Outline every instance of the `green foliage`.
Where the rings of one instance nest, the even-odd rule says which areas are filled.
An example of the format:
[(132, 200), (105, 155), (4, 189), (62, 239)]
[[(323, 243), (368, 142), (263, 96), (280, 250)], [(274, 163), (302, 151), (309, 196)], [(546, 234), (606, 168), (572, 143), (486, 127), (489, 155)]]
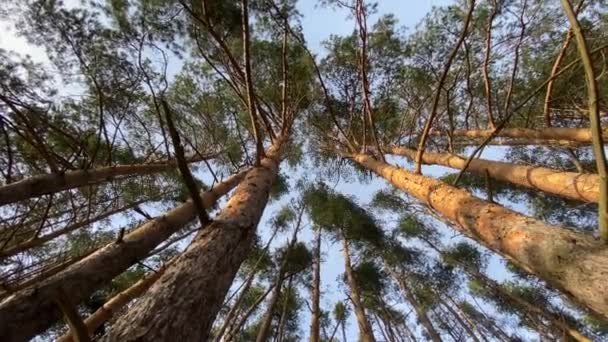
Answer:
[(461, 242), (444, 251), (442, 254), (442, 258), (444, 262), (453, 266), (466, 265), (466, 267), (472, 267), (476, 270), (481, 271), (486, 265), (487, 261), (487, 257), (484, 255), (476, 248), (470, 244), (465, 242)]

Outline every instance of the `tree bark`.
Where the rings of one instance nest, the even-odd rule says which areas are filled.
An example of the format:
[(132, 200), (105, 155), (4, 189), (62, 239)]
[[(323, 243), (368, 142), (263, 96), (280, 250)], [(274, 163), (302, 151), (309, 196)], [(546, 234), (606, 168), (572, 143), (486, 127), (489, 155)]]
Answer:
[[(28, 178), (0, 187), (0, 206), (47, 194), (84, 186), (96, 184), (114, 179), (120, 176), (124, 176), (143, 175), (156, 173), (174, 169), (177, 165), (176, 161), (172, 160), (167, 162), (162, 162), (143, 164), (118, 165), (85, 170), (70, 171), (63, 173), (55, 173), (39, 175)], [(189, 161), (194, 162), (209, 158), (209, 156), (204, 157), (190, 158)]]
[(475, 333), (469, 325), (460, 315), (455, 309), (451, 307), (449, 303), (445, 302), (444, 300), (440, 298), (440, 302), (464, 329), (471, 338), (476, 342), (480, 342), (480, 341), (475, 334)]
[(315, 239), (315, 248), (314, 253), (315, 253), (312, 289), (312, 306), (310, 335), (309, 342), (320, 342), (320, 284), (321, 250), (321, 228), (317, 227)]
[(362, 166), (374, 172), (395, 186), (428, 205), (447, 219), (454, 223), (451, 227), (496, 252), (506, 257), (521, 268), (539, 277), (555, 288), (592, 310), (604, 318), (608, 318), (608, 284), (605, 280), (608, 273), (608, 249), (590, 236), (567, 229), (550, 225), (494, 204), (478, 199), (467, 192), (431, 178), (415, 174), (379, 161), (367, 155), (358, 154), (349, 156)]
[[(10, 296), (0, 303), (0, 321), (8, 323), (0, 325), (0, 336), (9, 341), (27, 340), (47, 329), (50, 325), (61, 317), (61, 312), (53, 302), (57, 291), (62, 290), (69, 294), (72, 301), (78, 303), (86, 298), (94, 291), (125, 270), (139, 260), (146, 257), (152, 249), (195, 218), (197, 214), (192, 202), (188, 201), (180, 206), (146, 223), (124, 236), (121, 242), (112, 242), (61, 272), (35, 285), (22, 290)], [(227, 193), (243, 179), (248, 172), (242, 172), (218, 184), (212, 189), (202, 194), (204, 204), (208, 208), (214, 204), (218, 198)]]
[[(584, 128), (561, 128), (553, 127), (538, 130), (523, 128), (507, 128), (503, 129), (498, 133), (498, 137), (547, 140), (562, 140), (587, 144), (592, 144), (592, 134), (590, 129)], [(484, 130), (455, 130), (453, 134), (456, 136), (471, 138), (486, 138), (492, 134), (493, 130), (489, 129)], [(604, 129), (602, 133), (603, 139), (608, 139), (608, 129)]]
[(407, 283), (401, 277), (396, 274), (394, 270), (389, 266), (385, 264), (386, 268), (391, 276), (396, 282), (403, 293), (406, 299), (411, 305), (416, 313), (418, 319), (428, 334), (431, 340), (435, 342), (441, 342), (442, 340), (439, 334), (433, 325), (431, 321), (427, 315), (425, 310), (415, 297)]
[[(599, 202), (599, 177), (595, 174), (584, 174), (572, 172), (564, 172), (542, 167), (528, 166), (482, 159), (473, 159), (466, 170), (484, 176), (487, 172), (491, 177), (500, 181), (508, 182), (529, 188), (542, 191), (562, 197), (587, 202)], [(462, 170), (466, 164), (466, 160), (459, 156), (447, 153), (436, 153), (426, 152), (423, 157), (423, 163), (440, 165)], [(415, 150), (399, 147), (388, 147), (388, 153), (404, 156), (412, 160), (416, 154)]]
[[(278, 330), (277, 335), (275, 339), (276, 342), (282, 342), (284, 337), (284, 330), (286, 322), (286, 318), (288, 305), (288, 299), (284, 297), (284, 301), (283, 305), (279, 322)], [(287, 291), (284, 293), (290, 293), (292, 290), (292, 286), (293, 276), (289, 277), (287, 285), (285, 289)]]
[(355, 313), (359, 329), (360, 341), (365, 342), (375, 342), (375, 339), (373, 335), (373, 331), (366, 315), (364, 307), (362, 302), (358, 285), (354, 276), (350, 255), (350, 252), (347, 239), (342, 231), (342, 237), (343, 253), (345, 265), (345, 271), (350, 289), (350, 297), (353, 303)]
[[(260, 166), (256, 166), (251, 169), (217, 217), (207, 228), (199, 233), (187, 249), (139, 301), (102, 337), (100, 341), (204, 341), (208, 339), (211, 328), (217, 314), (240, 266), (247, 256), (256, 233), (257, 226), (267, 202), (270, 189), (278, 174), (282, 143), (282, 139), (278, 139), (277, 144), (272, 146)], [(197, 317), (194, 322), (191, 317)]]

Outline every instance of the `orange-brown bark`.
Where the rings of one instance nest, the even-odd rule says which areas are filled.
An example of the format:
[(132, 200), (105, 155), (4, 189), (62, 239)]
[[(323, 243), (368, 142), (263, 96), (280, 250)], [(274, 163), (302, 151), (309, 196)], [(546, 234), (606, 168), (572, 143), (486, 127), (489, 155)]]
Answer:
[[(538, 130), (523, 128), (507, 128), (503, 129), (498, 133), (498, 137), (502, 137), (528, 139), (567, 141), (589, 144), (592, 144), (592, 137), (591, 130), (586, 128), (561, 128), (553, 127)], [(488, 129), (484, 130), (455, 130), (453, 135), (456, 136), (471, 138), (486, 138), (491, 135), (493, 130)], [(604, 139), (608, 139), (608, 129), (604, 129), (602, 134), (603, 134)]]
[(608, 318), (608, 254), (608, 249), (591, 236), (545, 223), (497, 205), (479, 199), (467, 192), (434, 179), (409, 172), (405, 170), (379, 161), (367, 155), (358, 154), (348, 156), (364, 167), (374, 172), (405, 192), (426, 204), (452, 222), (452, 227), (487, 247), (508, 258), (521, 268), (538, 276), (552, 286), (604, 317)]
[[(482, 159), (473, 159), (466, 170), (483, 176), (487, 172), (492, 178), (563, 197), (586, 202), (599, 202), (599, 177), (595, 174), (584, 174), (572, 172), (565, 172), (542, 167), (529, 166)], [(466, 160), (456, 155), (445, 153), (437, 153), (425, 152), (422, 163), (446, 166), (451, 168), (460, 169), (465, 168)], [(389, 153), (404, 156), (414, 161), (416, 154), (415, 150), (399, 147), (390, 147), (385, 150)]]

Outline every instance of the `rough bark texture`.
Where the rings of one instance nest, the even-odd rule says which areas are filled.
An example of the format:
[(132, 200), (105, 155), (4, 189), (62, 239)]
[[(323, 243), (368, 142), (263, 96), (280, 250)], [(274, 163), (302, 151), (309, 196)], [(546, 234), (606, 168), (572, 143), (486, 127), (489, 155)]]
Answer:
[[(161, 268), (161, 269), (146, 276), (127, 289), (117, 294), (105, 303), (98, 309), (84, 320), (85, 325), (89, 335), (93, 335), (96, 329), (111, 318), (117, 312), (123, 308), (127, 304), (134, 299), (142, 295), (163, 274), (166, 267)], [(57, 339), (57, 342), (69, 342), (73, 341), (72, 335), (68, 333)]]
[(315, 239), (315, 248), (314, 253), (315, 253), (312, 289), (312, 301), (311, 324), (309, 342), (319, 342), (320, 338), (320, 273), (321, 261), (320, 259), (321, 255), (320, 251), (321, 245), (321, 228), (317, 227)]
[[(206, 341), (216, 316), (239, 268), (248, 253), (255, 234), (256, 227), (266, 205), (270, 189), (278, 174), (279, 158), (279, 148), (271, 148), (261, 165), (253, 168), (239, 185), (235, 192), (213, 223), (197, 235), (191, 244), (166, 271), (163, 275), (137, 303), (102, 337), (100, 341)], [(196, 324), (191, 320), (196, 317)]]
[[(61, 317), (61, 312), (54, 302), (57, 291), (63, 290), (70, 295), (70, 300), (77, 304), (85, 299), (94, 291), (125, 270), (140, 259), (145, 258), (152, 249), (196, 217), (196, 211), (191, 201), (190, 201), (145, 224), (125, 235), (120, 243), (113, 242), (95, 252), (61, 272), (33, 286), (20, 291), (3, 300), (0, 305), (0, 335), (4, 341), (22, 341), (31, 338), (47, 329), (50, 325)], [(217, 199), (228, 192), (245, 176), (246, 172), (241, 172), (202, 194), (204, 204), (207, 208), (214, 204)]]
[[(592, 137), (591, 130), (586, 128), (559, 128), (554, 127), (537, 130), (522, 128), (506, 128), (501, 130), (498, 134), (499, 137), (519, 138), (526, 139), (555, 140), (563, 140), (588, 144), (592, 143)], [(457, 136), (472, 138), (486, 138), (492, 134), (493, 130), (487, 129), (489, 130), (455, 130), (453, 134)], [(604, 129), (602, 133), (604, 139), (608, 139), (608, 129)]]
[[(542, 167), (530, 166), (480, 159), (473, 159), (466, 170), (483, 176), (487, 172), (492, 178), (563, 197), (588, 202), (599, 202), (599, 177), (595, 174), (584, 174), (572, 172), (564, 172)], [(445, 153), (437, 153), (425, 152), (422, 163), (440, 165), (461, 170), (466, 164), (466, 160), (456, 155)], [(392, 154), (401, 155), (413, 160), (416, 154), (415, 150), (399, 147), (390, 147), (387, 151)]]
[[(61, 173), (44, 174), (28, 178), (0, 187), (0, 205), (3, 205), (16, 202), (30, 198), (69, 189), (95, 184), (113, 179), (120, 176), (152, 174), (169, 170), (175, 168), (177, 164), (174, 160), (169, 162), (144, 164), (119, 165), (106, 167), (102, 167), (88, 170), (80, 170)], [(202, 158), (191, 158), (190, 161), (196, 161), (209, 158), (207, 156)]]
[(351, 156), (353, 160), (382, 177), (395, 186), (428, 205), (453, 223), (452, 227), (496, 252), (503, 255), (523, 269), (538, 276), (552, 286), (604, 317), (608, 319), (608, 249), (591, 236), (545, 223), (507, 209), (501, 206), (478, 199), (467, 192), (431, 178), (415, 174), (379, 161), (369, 156), (360, 154)]
[(345, 271), (350, 290), (350, 299), (352, 300), (359, 329), (359, 339), (363, 342), (375, 342), (372, 328), (366, 315), (365, 310), (360, 297), (359, 288), (353, 273), (348, 243), (344, 235), (342, 239), (343, 249), (343, 253), (345, 265)]

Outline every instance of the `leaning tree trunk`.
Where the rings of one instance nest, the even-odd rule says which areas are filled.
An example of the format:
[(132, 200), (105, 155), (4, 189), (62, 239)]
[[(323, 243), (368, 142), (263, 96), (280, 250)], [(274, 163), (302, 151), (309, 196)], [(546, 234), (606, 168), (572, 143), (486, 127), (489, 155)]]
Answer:
[[(502, 137), (528, 139), (569, 141), (587, 144), (592, 144), (592, 137), (591, 130), (587, 128), (562, 128), (552, 127), (538, 130), (523, 128), (505, 128), (500, 131), (497, 136)], [(456, 130), (452, 133), (455, 136), (471, 138), (488, 138), (494, 130), (488, 129), (486, 130)], [(603, 138), (608, 140), (608, 131), (606, 128), (602, 133)]]
[(459, 313), (446, 302), (443, 299), (439, 298), (440, 303), (444, 306), (447, 310), (464, 329), (469, 336), (470, 336), (473, 341), (477, 342), (481, 342), (476, 336), (474, 331), (473, 330), (465, 320), (461, 317)]
[[(113, 315), (124, 307), (134, 299), (140, 296), (152, 286), (155, 281), (159, 279), (166, 269), (167, 264), (160, 269), (145, 276), (133, 285), (125, 290), (115, 295), (92, 314), (85, 319), (84, 323), (88, 332), (89, 336), (92, 336), (97, 328), (110, 319)], [(56, 342), (70, 342), (74, 341), (72, 334), (69, 332), (57, 339)]]
[[(146, 257), (152, 249), (197, 217), (196, 209), (192, 202), (188, 202), (166, 213), (162, 216), (154, 219), (127, 234), (121, 239), (109, 244), (57, 274), (39, 283), (13, 294), (0, 303), (0, 322), (5, 323), (0, 325), (0, 335), (4, 340), (11, 341), (27, 340), (42, 332), (61, 317), (61, 311), (54, 302), (59, 290), (68, 293), (73, 303), (78, 303), (84, 300), (96, 290), (139, 260)], [(242, 172), (218, 184), (212, 189), (201, 194), (205, 208), (211, 207), (217, 199), (232, 189), (248, 173)]]
[(151, 288), (100, 340), (107, 341), (206, 341), (216, 316), (240, 266), (247, 256), (256, 233), (257, 226), (267, 202), (270, 189), (278, 174), (282, 144), (280, 139), (268, 152), (260, 165), (252, 168), (213, 222), (204, 230), (197, 235), (187, 249)]
[[(599, 176), (595, 174), (584, 174), (572, 172), (565, 172), (542, 167), (530, 166), (480, 159), (473, 159), (466, 170), (483, 176), (487, 172), (489, 176), (500, 181), (508, 182), (529, 188), (546, 192), (555, 195), (585, 202), (599, 202)], [(440, 165), (463, 170), (467, 161), (459, 156), (447, 153), (436, 153), (426, 152), (423, 157), (422, 163)], [(417, 154), (415, 150), (399, 147), (391, 147), (386, 150), (392, 154), (403, 156), (413, 160)]]
[(321, 247), (321, 228), (317, 227), (315, 240), (314, 259), (314, 268), (312, 286), (312, 304), (310, 336), (309, 341), (312, 342), (320, 342), (320, 276), (321, 259), (320, 261), (321, 253), (320, 251)]
[(439, 334), (433, 325), (431, 321), (427, 315), (425, 310), (415, 297), (410, 288), (403, 278), (397, 275), (393, 269), (388, 265), (385, 266), (391, 276), (395, 281), (398, 285), (406, 299), (410, 303), (414, 310), (418, 319), (428, 334), (431, 340), (435, 342), (441, 342), (442, 340)]
[(230, 328), (226, 334), (227, 337), (223, 341), (233, 341), (247, 321), (257, 308), (268, 295), (274, 288), (274, 285), (271, 285), (263, 294), (259, 296), (255, 302), (251, 305), (238, 321), (232, 326)]
[[(143, 175), (157, 173), (174, 169), (178, 165), (174, 159), (169, 161), (145, 164), (118, 165), (85, 170), (70, 171), (63, 173), (56, 173), (39, 175), (28, 178), (0, 187), (0, 206), (47, 194), (79, 187), (96, 184), (122, 176), (126, 176)], [(209, 158), (207, 157), (198, 157), (189, 159), (194, 162)]]
[[(278, 327), (278, 331), (275, 338), (275, 342), (282, 342), (284, 338), (286, 320), (287, 318), (287, 311), (289, 302), (287, 297), (285, 297), (284, 300), (280, 318)], [(293, 276), (289, 277), (287, 285), (285, 289), (285, 293), (290, 296), (292, 289)]]
[(425, 203), (454, 223), (452, 227), (496, 252), (503, 255), (523, 269), (538, 276), (552, 286), (604, 317), (608, 319), (608, 283), (605, 278), (608, 273), (608, 249), (590, 236), (567, 229), (550, 225), (492, 203), (481, 200), (467, 192), (434, 179), (413, 173), (377, 160), (367, 155), (357, 154), (349, 157), (362, 166), (374, 172), (405, 192)]
[(347, 239), (346, 238), (344, 232), (342, 232), (342, 237), (343, 253), (345, 265), (345, 271), (350, 291), (350, 297), (353, 303), (355, 313), (359, 329), (360, 341), (367, 342), (375, 342), (375, 340), (371, 326), (367, 317), (365, 311), (361, 298), (359, 288), (354, 275), (350, 256), (350, 252)]

